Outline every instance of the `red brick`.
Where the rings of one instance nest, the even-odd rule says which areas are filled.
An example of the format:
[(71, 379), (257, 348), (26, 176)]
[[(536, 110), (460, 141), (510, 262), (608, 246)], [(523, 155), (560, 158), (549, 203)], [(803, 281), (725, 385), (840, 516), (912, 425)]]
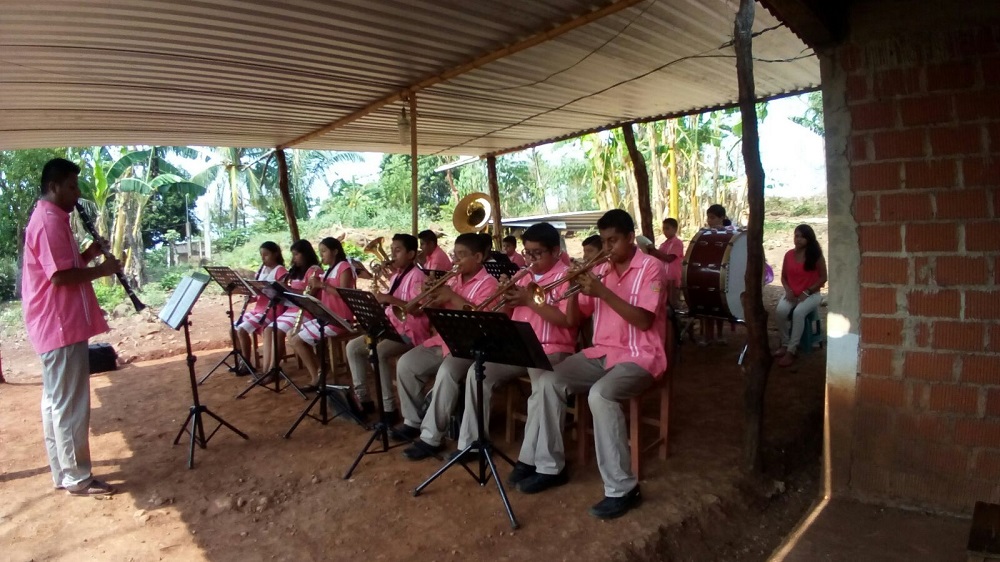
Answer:
[[(993, 157), (991, 158), (966, 158), (962, 161), (963, 181), (964, 187), (968, 188), (973, 187), (1000, 187), (1000, 158)], [(993, 142), (1000, 143), (1000, 138), (996, 138)]]
[(937, 193), (936, 198), (936, 219), (956, 219), (989, 218), (989, 194), (986, 190), (971, 189)]
[(854, 212), (854, 216), (857, 222), (861, 224), (876, 222), (878, 218), (877, 213), (877, 196), (873, 195), (859, 195), (855, 197), (854, 203), (855, 207)]
[(1000, 153), (1000, 124), (991, 124), (986, 127), (988, 136), (990, 140), (988, 148), (991, 153)]
[(977, 413), (979, 392), (977, 388), (947, 384), (931, 385), (929, 401), (929, 408), (934, 411), (969, 415)]
[(905, 174), (904, 187), (908, 189), (949, 188), (955, 187), (958, 183), (956, 160), (950, 159), (934, 159), (930, 160), (911, 161), (905, 163)]
[(861, 340), (864, 344), (887, 345), (898, 345), (902, 344), (903, 338), (903, 321), (900, 319), (886, 318), (863, 316), (860, 323), (861, 333)]
[(965, 311), (967, 319), (988, 320), (1000, 320), (1000, 289), (988, 291), (966, 291)]
[(867, 137), (863, 135), (852, 135), (850, 142), (850, 159), (852, 163), (859, 163), (868, 160), (867, 147)]
[(895, 108), (892, 102), (871, 102), (850, 106), (852, 130), (857, 131), (892, 128), (895, 123)]
[(900, 168), (899, 163), (854, 164), (851, 168), (851, 179), (852, 187), (855, 192), (897, 190), (901, 187)]
[(990, 450), (981, 450), (976, 453), (972, 471), (972, 476), (996, 482), (1000, 479), (1000, 451)]
[(892, 379), (861, 376), (858, 380), (858, 402), (865, 404), (900, 407), (904, 405), (905, 389), (902, 381)]
[(859, 371), (862, 375), (891, 376), (893, 373), (893, 362), (894, 350), (885, 348), (872, 348), (868, 347), (861, 350), (859, 362)]
[(990, 325), (989, 332), (989, 339), (986, 350), (990, 352), (1000, 353), (1000, 324), (994, 324), (996, 323)]
[(904, 361), (903, 372), (903, 377), (932, 381), (953, 381), (953, 370), (955, 361), (958, 356), (954, 354), (933, 352), (906, 352)]
[(984, 420), (956, 419), (955, 438), (957, 444), (979, 447), (989, 447), (996, 448), (1000, 442), (1000, 422)]
[(983, 57), (980, 60), (984, 85), (989, 89), (995, 89), (1000, 88), (1000, 57)]
[(847, 99), (849, 104), (866, 101), (870, 96), (870, 91), (868, 83), (868, 78), (865, 74), (847, 77), (846, 89)]
[(966, 477), (970, 454), (970, 449), (950, 443), (927, 443), (917, 440), (900, 440), (894, 444), (896, 463), (895, 467), (902, 472), (924, 471), (937, 475), (958, 473), (961, 477)]
[(879, 199), (880, 216), (881, 222), (895, 222), (925, 220), (933, 218), (934, 214), (931, 195), (926, 193), (896, 193), (881, 195)]
[[(876, 160), (924, 157), (924, 129), (914, 129), (905, 131), (894, 131), (873, 133), (872, 137), (874, 149), (874, 156)], [(960, 153), (967, 153), (972, 151), (964, 151)]]
[(900, 225), (879, 225), (869, 225), (859, 226), (858, 230), (861, 250), (864, 252), (897, 252), (902, 251), (902, 238)]
[(884, 284), (905, 284), (908, 280), (908, 261), (904, 258), (898, 258), (871, 256), (863, 255), (861, 262), (861, 283)]
[[(958, 247), (957, 224), (909, 224), (906, 228), (906, 251), (913, 252), (936, 251), (940, 252), (957, 251)], [(867, 249), (862, 243), (862, 251)]]
[[(1000, 385), (1000, 356), (996, 355), (966, 355), (962, 357), (961, 378), (963, 382), (987, 385)], [(1000, 393), (996, 396), (1000, 400)]]
[(1000, 390), (992, 390), (988, 390), (985, 415), (987, 416), (1000, 418)]
[(947, 123), (953, 121), (952, 114), (952, 96), (933, 96), (901, 100), (898, 104), (903, 127), (907, 127), (923, 125), (933, 125)]
[(909, 314), (915, 316), (945, 318), (958, 318), (960, 307), (960, 293), (956, 290), (944, 290), (935, 292), (910, 292), (907, 298)]
[(916, 94), (922, 91), (921, 85), (920, 68), (911, 68), (907, 69), (892, 69), (880, 72), (875, 75), (872, 82), (872, 90), (876, 98), (879, 99)]
[(976, 70), (974, 63), (953, 61), (945, 64), (937, 65), (929, 65), (926, 69), (927, 87), (929, 91), (968, 89), (975, 84)]
[[(978, 127), (967, 126), (961, 127), (932, 128), (928, 131), (933, 156), (964, 154), (977, 154), (981, 151), (980, 132)], [(876, 157), (881, 158), (878, 154), (876, 149)]]
[(897, 290), (894, 288), (870, 287), (864, 286), (861, 289), (860, 298), (861, 310), (862, 314), (895, 314), (898, 310), (896, 299)]
[(913, 327), (914, 335), (914, 340), (917, 348), (927, 349), (931, 347), (931, 324), (928, 322), (916, 322)]
[(985, 91), (979, 92), (967, 92), (954, 95), (954, 102), (956, 115), (959, 121), (964, 122), (972, 122), (1000, 118), (1000, 105), (996, 101), (996, 93)]
[(960, 350), (978, 352), (983, 351), (983, 338), (984, 330), (982, 324), (956, 321), (936, 321), (934, 325), (933, 341), (935, 349), (950, 350)]
[(942, 286), (969, 285), (984, 284), (988, 282), (988, 263), (984, 258), (978, 257), (944, 256), (937, 256), (936, 261), (936, 271), (935, 275), (937, 283)]
[(857, 44), (846, 44), (840, 48), (839, 58), (841, 66), (848, 73), (861, 69), (863, 64), (863, 51)]
[(930, 442), (951, 442), (953, 435), (953, 430), (949, 419), (936, 414), (924, 413), (919, 414), (902, 412), (896, 417), (896, 425), (897, 434), (907, 440)]
[(980, 222), (970, 223), (965, 225), (965, 246), (967, 251), (1000, 251), (1000, 230), (995, 222)]

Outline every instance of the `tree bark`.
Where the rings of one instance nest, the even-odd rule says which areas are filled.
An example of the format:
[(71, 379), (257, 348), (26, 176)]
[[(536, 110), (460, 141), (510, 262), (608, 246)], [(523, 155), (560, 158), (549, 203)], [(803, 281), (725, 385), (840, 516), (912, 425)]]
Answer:
[(502, 251), (502, 238), (501, 215), (497, 168), (495, 155), (488, 155), (487, 162), (489, 193), (492, 204), (491, 210), (493, 225), (494, 225), (492, 235), (494, 243), (494, 248), (498, 251)]
[(650, 181), (645, 159), (637, 147), (632, 124), (626, 124), (621, 127), (631, 161), (636, 184), (637, 203), (642, 234), (651, 240), (655, 240), (650, 199)]
[(649, 146), (651, 161), (651, 186), (654, 229), (665, 218), (663, 200), (663, 186), (662, 161), (658, 152), (658, 141), (656, 133), (656, 124), (652, 122), (646, 124), (646, 134)]
[(415, 94), (410, 94), (408, 101), (410, 110), (410, 145), (411, 167), (411, 234), (415, 237), (418, 233), (418, 211), (419, 181), (418, 177), (419, 167), (418, 155), (417, 116), (417, 111), (416, 98)]
[(669, 216), (681, 221), (680, 210), (679, 185), (678, 177), (676, 120), (668, 120), (665, 125), (669, 130), (668, 144), (669, 148)]
[(278, 166), (279, 176), (279, 188), (286, 218), (293, 243), (298, 241), (300, 237), (289, 187), (289, 172), (286, 157), (284, 150), (275, 149), (275, 153)]
[(763, 269), (764, 173), (760, 158), (752, 58), (752, 29), (755, 7), (754, 0), (741, 0), (735, 21), (734, 32), (740, 109), (743, 121), (742, 138), (742, 150), (747, 178), (749, 203), (749, 216), (747, 238), (746, 292), (741, 296), (748, 334), (748, 352), (744, 365), (744, 414), (743, 471), (760, 475), (763, 471), (761, 451), (764, 410), (764, 396), (772, 360), (768, 343), (767, 317), (762, 298)]

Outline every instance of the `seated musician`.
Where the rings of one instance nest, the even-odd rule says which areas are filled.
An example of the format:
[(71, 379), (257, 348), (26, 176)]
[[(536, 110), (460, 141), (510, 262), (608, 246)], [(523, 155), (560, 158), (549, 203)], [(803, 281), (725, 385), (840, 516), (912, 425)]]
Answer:
[[(258, 295), (253, 310), (245, 312), (236, 326), (237, 337), (243, 357), (248, 359), (252, 357), (252, 346), (251, 335), (255, 333), (261, 333), (268, 320), (265, 315), (269, 301), (268, 296)], [(267, 241), (261, 244), (259, 251), (262, 263), (255, 277), (259, 281), (279, 281), (286, 275), (287, 271), (284, 266), (284, 261), (280, 247), (274, 241)], [(240, 366), (239, 375), (248, 375), (244, 366)]]
[[(430, 325), (426, 316), (417, 311), (407, 315), (405, 322), (400, 320), (387, 308), (387, 319), (405, 341), (401, 342), (385, 339), (378, 342), (377, 350), (383, 395), (383, 404), (385, 411), (390, 413), (392, 418), (398, 418), (395, 406), (395, 393), (390, 362), (425, 341), (430, 336)], [(417, 238), (408, 234), (395, 234), (392, 239), (390, 250), (393, 274), (389, 280), (389, 293), (376, 293), (376, 298), (384, 305), (406, 306), (406, 302), (420, 294), (426, 278), (426, 274), (414, 264), (419, 242)], [(369, 361), (367, 344), (363, 336), (350, 341), (346, 348), (347, 360), (351, 371), (355, 393), (366, 415), (375, 412), (375, 405), (367, 387), (367, 376)]]
[[(604, 499), (590, 509), (591, 514), (600, 518), (614, 518), (624, 514), (641, 501), (637, 477), (631, 473), (629, 444), (625, 416), (620, 401), (640, 395), (664, 372), (666, 365), (664, 344), (666, 323), (664, 271), (659, 261), (639, 251), (635, 244), (634, 221), (626, 211), (616, 209), (606, 212), (597, 223), (606, 250), (611, 253), (611, 261), (578, 278), (583, 295), (570, 300), (566, 315), (571, 321), (579, 314), (595, 317), (594, 345), (569, 357), (539, 378), (531, 397), (527, 428), (538, 427), (533, 441), (525, 439), (517, 464), (510, 478), (522, 493), (536, 493), (567, 482), (562, 431), (567, 399), (570, 394), (588, 393), (588, 403), (592, 412), (597, 461), (604, 484)], [(593, 274), (607, 275), (599, 281)]]
[[(436, 334), (401, 356), (397, 365), (397, 376), (403, 421), (393, 429), (392, 435), (395, 440), (412, 440), (419, 437), (415, 444), (404, 451), (404, 456), (413, 460), (420, 460), (434, 455), (442, 449), (442, 440), (449, 418), (457, 403), (461, 388), (472, 360), (453, 357), (440, 335)], [(483, 237), (475, 233), (466, 233), (458, 236), (455, 243), (455, 252), (457, 273), (430, 296), (429, 307), (440, 308), (461, 309), (468, 305), (476, 306), (496, 291), (499, 282), (485, 270), (482, 264), (490, 249)], [(436, 374), (429, 408), (421, 420), (419, 412), (424, 399), (424, 384)]]
[[(545, 302), (538, 304), (533, 301), (529, 284), (541, 287), (565, 277), (569, 268), (559, 261), (559, 232), (549, 223), (537, 223), (528, 228), (521, 237), (530, 275), (523, 275), (503, 296), (513, 308), (512, 320), (530, 323), (550, 362), (555, 365), (573, 353), (576, 345), (576, 328), (565, 315), (566, 301), (554, 302), (565, 288), (565, 284), (560, 284), (547, 293)], [(517, 366), (488, 362), (485, 365), (485, 378), (483, 385), (484, 427), (489, 428), (490, 399), (494, 388), (507, 382), (527, 374), (534, 385), (536, 380), (545, 371)], [(476, 417), (477, 401), (477, 386), (473, 367), (469, 368), (466, 384), (464, 415), (462, 419), (458, 449), (462, 450), (479, 437)]]
[(510, 235), (503, 238), (502, 243), (502, 248), (504, 253), (508, 258), (509, 260), (520, 268), (526, 267), (526, 262), (524, 257), (517, 252), (517, 237)]
[(590, 261), (600, 253), (603, 248), (603, 244), (599, 234), (588, 236), (583, 242), (583, 261)]
[[(287, 286), (290, 290), (301, 293), (307, 289), (312, 278), (322, 274), (317, 255), (309, 241), (302, 239), (292, 244), (291, 248), (292, 260), (292, 266), (281, 282)], [(298, 319), (300, 311), (299, 307), (288, 307), (277, 317), (278, 337), (278, 350), (273, 349), (273, 318), (272, 313), (268, 313), (262, 339), (264, 370), (268, 371), (277, 367), (281, 359), (285, 335), (293, 329)], [(315, 296), (314, 291), (309, 292)]]
[(418, 261), (422, 266), (426, 270), (446, 271), (451, 269), (452, 265), (452, 261), (444, 251), (439, 247), (437, 236), (432, 230), (425, 230), (418, 233), (420, 249), (423, 259)]
[[(338, 288), (355, 288), (356, 282), (355, 272), (345, 253), (341, 241), (332, 237), (326, 237), (319, 244), (319, 251), (321, 262), (329, 267), (322, 276), (314, 276), (309, 280), (308, 289), (312, 292), (318, 292), (321, 301), (331, 312), (351, 323), (355, 317), (337, 292)], [(301, 360), (311, 377), (311, 384), (301, 389), (305, 392), (313, 392), (319, 389), (319, 362), (315, 349), (320, 338), (319, 322), (314, 319), (303, 320), (299, 331), (289, 341), (289, 345)], [(346, 328), (338, 324), (324, 326), (324, 333), (328, 338), (346, 332)]]

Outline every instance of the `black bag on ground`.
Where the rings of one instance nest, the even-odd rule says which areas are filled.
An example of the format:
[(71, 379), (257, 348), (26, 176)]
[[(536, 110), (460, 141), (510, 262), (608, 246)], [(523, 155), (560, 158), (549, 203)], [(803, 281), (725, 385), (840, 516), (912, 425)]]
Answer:
[(117, 355), (113, 347), (107, 343), (89, 344), (89, 372), (92, 374), (116, 370), (117, 366)]

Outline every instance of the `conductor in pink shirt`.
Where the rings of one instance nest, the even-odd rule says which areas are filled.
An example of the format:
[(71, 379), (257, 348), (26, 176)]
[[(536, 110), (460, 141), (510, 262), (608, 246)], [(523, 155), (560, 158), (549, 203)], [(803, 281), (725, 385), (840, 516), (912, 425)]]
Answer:
[(422, 262), (418, 256), (418, 261), (424, 270), (449, 271), (453, 265), (452, 261), (448, 256), (438, 245), (437, 235), (432, 230), (424, 230), (419, 233), (418, 237), (420, 248), (420, 252), (423, 256)]
[(111, 485), (93, 478), (89, 442), (90, 398), (88, 338), (109, 331), (91, 284), (94, 280), (114, 274), (121, 266), (116, 259), (108, 259), (90, 268), (87, 264), (103, 253), (98, 240), (81, 253), (70, 226), (70, 215), (80, 197), (78, 182), (80, 167), (62, 158), (50, 160), (43, 168), (41, 179), (41, 196), (26, 227), (22, 284), (22, 307), (28, 336), (42, 363), (42, 397), (41, 404), (44, 438), (55, 489), (66, 489), (70, 495), (85, 496), (111, 495), (116, 491)]

